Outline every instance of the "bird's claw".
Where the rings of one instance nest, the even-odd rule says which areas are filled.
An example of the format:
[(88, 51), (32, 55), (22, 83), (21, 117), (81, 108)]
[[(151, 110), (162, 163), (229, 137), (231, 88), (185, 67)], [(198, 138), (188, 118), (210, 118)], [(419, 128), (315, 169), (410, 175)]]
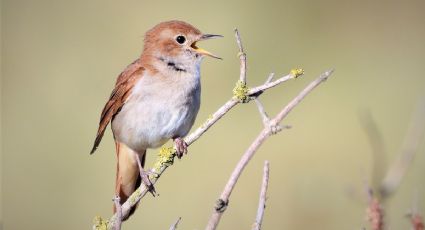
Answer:
[(146, 186), (147, 187), (149, 192), (154, 196), (156, 195), (156, 191), (154, 186), (150, 179), (149, 178), (149, 174), (151, 174), (151, 172), (144, 171), (143, 169), (141, 170), (140, 171), (140, 175), (143, 182)]
[(141, 164), (141, 156), (139, 155), (137, 155), (136, 158), (139, 169), (140, 176), (142, 180), (142, 181), (146, 186), (149, 192), (154, 196), (155, 196), (156, 192), (155, 187), (154, 187), (152, 182), (150, 181), (149, 176), (150, 172), (146, 172), (143, 168)]
[(182, 138), (179, 137), (174, 139), (174, 146), (176, 150), (176, 155), (180, 160), (183, 155), (183, 154), (187, 154), (187, 149), (188, 145), (187, 144)]

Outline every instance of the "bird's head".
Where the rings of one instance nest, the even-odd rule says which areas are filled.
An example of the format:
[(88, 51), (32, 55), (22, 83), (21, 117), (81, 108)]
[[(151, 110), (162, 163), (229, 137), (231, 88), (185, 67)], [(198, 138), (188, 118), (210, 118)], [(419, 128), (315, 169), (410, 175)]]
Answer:
[(146, 33), (145, 38), (144, 50), (142, 56), (147, 56), (158, 59), (173, 62), (177, 65), (178, 64), (188, 65), (192, 63), (199, 63), (204, 56), (209, 56), (214, 58), (221, 59), (215, 55), (197, 46), (197, 42), (213, 38), (222, 37), (221, 35), (205, 34), (193, 26), (183, 21), (166, 21), (168, 22), (163, 22), (155, 26)]

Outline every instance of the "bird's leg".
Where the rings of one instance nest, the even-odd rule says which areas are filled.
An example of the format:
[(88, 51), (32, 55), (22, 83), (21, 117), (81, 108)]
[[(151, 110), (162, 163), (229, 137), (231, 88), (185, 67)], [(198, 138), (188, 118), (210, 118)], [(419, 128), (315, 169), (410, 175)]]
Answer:
[(149, 192), (154, 196), (155, 196), (156, 192), (154, 187), (152, 183), (149, 178), (149, 173), (144, 170), (141, 164), (141, 156), (138, 154), (136, 154), (137, 164), (138, 162), (139, 171), (142, 181), (147, 187)]
[(180, 137), (175, 137), (177, 138), (173, 138), (174, 143), (176, 151), (176, 155), (180, 160), (183, 155), (183, 154), (187, 154), (187, 148), (188, 146), (186, 142)]

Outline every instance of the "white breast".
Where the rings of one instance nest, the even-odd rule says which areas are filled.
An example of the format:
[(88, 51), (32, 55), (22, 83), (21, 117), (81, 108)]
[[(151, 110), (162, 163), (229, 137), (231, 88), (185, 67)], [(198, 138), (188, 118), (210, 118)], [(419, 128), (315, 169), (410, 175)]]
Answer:
[(162, 145), (171, 138), (180, 137), (184, 137), (188, 133), (194, 122), (200, 106), (200, 83), (199, 70), (194, 74), (189, 74), (184, 72), (172, 75), (168, 78), (161, 76), (150, 76), (146, 74), (136, 83), (127, 101), (120, 111), (115, 117), (112, 123), (112, 129), (116, 139), (124, 143), (134, 150), (138, 151), (142, 151), (148, 148), (156, 148)]

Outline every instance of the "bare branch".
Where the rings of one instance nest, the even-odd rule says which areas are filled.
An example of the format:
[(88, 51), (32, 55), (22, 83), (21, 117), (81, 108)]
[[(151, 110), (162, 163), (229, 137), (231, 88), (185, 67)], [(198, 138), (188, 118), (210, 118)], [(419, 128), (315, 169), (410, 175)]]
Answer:
[(312, 82), (302, 91), (298, 94), (298, 96), (293, 99), (277, 116), (273, 119), (276, 124), (281, 122), (289, 113), (293, 108), (297, 105), (315, 88), (321, 83), (326, 80), (332, 74), (334, 70), (333, 69), (327, 71), (323, 73), (316, 79)]
[(274, 73), (270, 73), (270, 74), (267, 79), (265, 83), (266, 84), (270, 83), (273, 79), (274, 77)]
[(278, 133), (279, 132), (284, 128), (288, 128), (286, 129), (292, 128), (288, 125), (284, 125), (283, 127), (279, 124), (274, 123), (270, 122), (270, 119), (265, 111), (264, 107), (258, 98), (253, 99), (255, 100), (257, 107), (262, 118), (263, 125), (265, 126), (269, 126), (271, 129), (271, 133), (274, 134)]
[(197, 129), (186, 137), (184, 139), (188, 146), (190, 145), (199, 138), (214, 124), (220, 119), (230, 110), (236, 105), (240, 102), (233, 98), (228, 101), (215, 112), (208, 120)]
[[(258, 149), (264, 142), (272, 133), (271, 126), (266, 126), (260, 133), (254, 141), (246, 151), (240, 160), (235, 168), (214, 208), (213, 213), (210, 218), (206, 228), (208, 230), (212, 230), (216, 228), (220, 220), (223, 213), (226, 209), (229, 201), (229, 198), (240, 176), (244, 169)], [(312, 82), (303, 90), (291, 101), (287, 104), (275, 118), (270, 121), (271, 123), (276, 125), (280, 123), (289, 113), (292, 109), (302, 101), (308, 93), (309, 93), (332, 74), (333, 70), (329, 70), (322, 74), (315, 80)]]
[(372, 149), (372, 166), (370, 186), (374, 189), (378, 188), (381, 182), (384, 177), (387, 170), (387, 156), (383, 139), (377, 124), (370, 111), (369, 110), (365, 110), (360, 112), (360, 121), (363, 126), (366, 133), (368, 137), (369, 142)]
[[(425, 101), (421, 101), (416, 110), (411, 120), (407, 134), (405, 138), (401, 152), (398, 160), (394, 162), (393, 167), (388, 170), (386, 175), (379, 188), (379, 192), (378, 196), (373, 194), (373, 189), (367, 185), (366, 187), (368, 195), (368, 203), (367, 216), (373, 230), (380, 230), (384, 229), (384, 213), (383, 204), (391, 194), (393, 194), (399, 186), (417, 151), (420, 142), (423, 138), (425, 134)], [(367, 123), (368, 133), (374, 149), (375, 160), (380, 162), (379, 155), (384, 154), (384, 148), (377, 128), (370, 115), (367, 114)], [(423, 223), (421, 217), (417, 216), (417, 212), (414, 205), (412, 212), (409, 216), (414, 229), (417, 228), (421, 229), (421, 223), (423, 228)], [(374, 170), (375, 173), (379, 171), (378, 164), (375, 163), (374, 167), (376, 167)]]
[(115, 223), (114, 230), (121, 230), (122, 220), (122, 209), (120, 203), (120, 198), (119, 196), (115, 196), (113, 200), (115, 205), (117, 216), (117, 221)]
[(280, 78), (274, 81), (252, 88), (248, 91), (248, 95), (254, 95), (260, 92), (265, 90), (276, 86), (280, 84), (289, 80), (293, 79), (295, 77), (291, 74), (286, 74), (288, 75), (283, 76)]
[(169, 230), (173, 230), (177, 229), (177, 227), (180, 221), (181, 221), (181, 217), (180, 216), (172, 226), (170, 226)]
[(253, 226), (253, 230), (260, 230), (261, 228), (262, 223), (265, 209), (266, 207), (266, 201), (267, 197), (266, 196), (268, 186), (269, 176), (269, 162), (265, 160), (263, 172), (263, 176), (260, 194), (259, 203), (257, 213), (256, 220)]
[(258, 98), (255, 98), (255, 102), (259, 111), (260, 114), (262, 118), (262, 123), (263, 121), (264, 126), (267, 126), (269, 122), (270, 119), (269, 118), (266, 112), (265, 111), (264, 107), (261, 102), (260, 102)]
[(236, 39), (239, 49), (239, 53), (238, 55), (240, 59), (240, 81), (245, 84), (246, 84), (246, 57), (240, 36), (239, 32), (237, 28), (234, 29), (235, 33)]
[(387, 197), (392, 194), (399, 186), (407, 170), (410, 166), (413, 159), (419, 147), (420, 141), (424, 139), (425, 131), (425, 100), (422, 100), (414, 113), (408, 129), (407, 134), (404, 140), (399, 158), (393, 165), (387, 173), (382, 183), (380, 188), (380, 192), (383, 197)]

